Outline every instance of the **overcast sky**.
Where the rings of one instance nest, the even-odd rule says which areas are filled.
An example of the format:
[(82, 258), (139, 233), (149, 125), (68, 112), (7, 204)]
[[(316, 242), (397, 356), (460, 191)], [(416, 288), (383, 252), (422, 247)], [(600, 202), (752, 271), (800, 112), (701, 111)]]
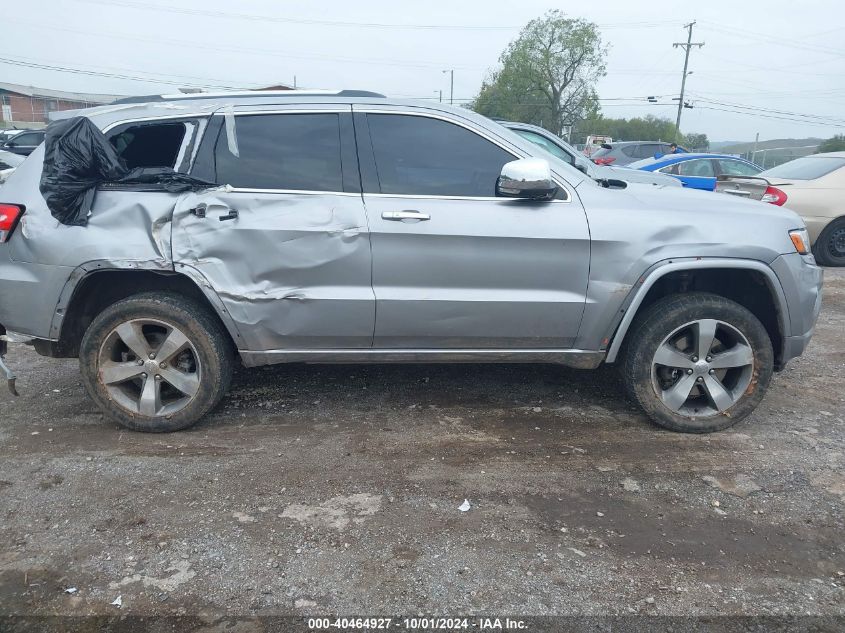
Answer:
[[(634, 0), (553, 3), (536, 0), (503, 3), (492, 0), (401, 2), (395, 0), (294, 2), (265, 0), (30, 0), (0, 13), (0, 80), (69, 91), (127, 94), (173, 92), (180, 86), (252, 87), (282, 82), (312, 88), (360, 88), (401, 96), (437, 99), (439, 90), (449, 97), (449, 76), (441, 70), (455, 69), (455, 99), (464, 102), (476, 94), (487, 71), (495, 66), (501, 52), (526, 22), (553, 7), (597, 23), (610, 47), (608, 74), (597, 87), (605, 116), (663, 115), (674, 120), (676, 111), (671, 98), (679, 94), (684, 52), (671, 44), (687, 39), (683, 24), (697, 19), (693, 39), (706, 45), (692, 50), (687, 91), (695, 109), (684, 109), (682, 131), (707, 133), (711, 140), (752, 140), (758, 131), (761, 139), (831, 135), (845, 132), (845, 3), (840, 0), (711, 0), (707, 2), (645, 2)], [(9, 60), (51, 67), (35, 68), (12, 64)], [(646, 104), (645, 97), (659, 96), (659, 105)], [(96, 73), (151, 79), (146, 81), (100, 75)]]

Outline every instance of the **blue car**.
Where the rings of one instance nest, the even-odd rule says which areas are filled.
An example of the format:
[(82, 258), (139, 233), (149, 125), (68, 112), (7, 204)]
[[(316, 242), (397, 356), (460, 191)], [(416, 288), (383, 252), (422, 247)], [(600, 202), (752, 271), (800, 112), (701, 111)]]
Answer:
[(628, 168), (667, 174), (679, 179), (684, 187), (711, 191), (715, 190), (716, 178), (720, 175), (745, 176), (755, 176), (761, 172), (762, 168), (751, 162), (734, 156), (704, 153), (680, 153), (672, 154), (658, 155), (629, 164)]

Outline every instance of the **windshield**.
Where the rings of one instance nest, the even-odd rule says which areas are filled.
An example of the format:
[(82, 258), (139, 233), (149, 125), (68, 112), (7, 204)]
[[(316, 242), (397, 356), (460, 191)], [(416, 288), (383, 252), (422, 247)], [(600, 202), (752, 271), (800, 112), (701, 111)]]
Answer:
[(807, 156), (783, 164), (760, 173), (760, 175), (766, 177), (785, 178), (801, 180), (811, 180), (819, 178), (828, 174), (835, 170), (845, 166), (845, 158), (841, 157), (821, 156)]
[(515, 132), (524, 138), (541, 147), (555, 156), (572, 164), (573, 160), (571, 156), (561, 148), (548, 139), (541, 135), (531, 131), (520, 129), (514, 129)]

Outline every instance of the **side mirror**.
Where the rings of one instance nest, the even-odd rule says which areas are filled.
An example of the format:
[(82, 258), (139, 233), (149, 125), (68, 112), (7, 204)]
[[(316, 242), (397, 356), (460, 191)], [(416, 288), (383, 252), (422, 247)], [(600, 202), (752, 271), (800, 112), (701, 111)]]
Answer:
[(574, 164), (575, 168), (582, 172), (586, 175), (589, 175), (588, 168), (584, 163), (580, 163)]
[(659, 151), (655, 153), (653, 157), (655, 159), (659, 159), (665, 156), (666, 155), (662, 152)]
[(496, 196), (538, 200), (551, 200), (557, 191), (557, 186), (552, 177), (548, 161), (540, 158), (526, 158), (509, 162), (503, 165), (501, 172), (496, 184)]
[(15, 147), (16, 145), (14, 141), (8, 141), (2, 146), (5, 147)]

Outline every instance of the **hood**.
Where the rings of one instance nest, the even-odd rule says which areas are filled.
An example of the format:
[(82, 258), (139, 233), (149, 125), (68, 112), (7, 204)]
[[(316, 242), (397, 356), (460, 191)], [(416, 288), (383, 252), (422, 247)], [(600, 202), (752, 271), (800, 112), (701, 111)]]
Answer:
[(611, 189), (599, 187), (579, 187), (577, 191), (585, 208), (590, 224), (591, 236), (599, 252), (602, 244), (639, 244), (651, 261), (680, 257), (734, 257), (769, 262), (781, 254), (796, 252), (788, 234), (790, 230), (804, 228), (804, 222), (797, 214), (787, 208), (717, 193), (671, 187), (656, 187), (647, 184), (631, 183), (624, 189)]
[(705, 214), (727, 218), (738, 216), (754, 216), (766, 221), (776, 218), (796, 224), (791, 228), (800, 228), (804, 223), (797, 214), (786, 207), (781, 207), (757, 201), (706, 191), (685, 188), (656, 190), (652, 187), (647, 187), (634, 182), (626, 191), (638, 203), (651, 209), (676, 212), (686, 214)]

